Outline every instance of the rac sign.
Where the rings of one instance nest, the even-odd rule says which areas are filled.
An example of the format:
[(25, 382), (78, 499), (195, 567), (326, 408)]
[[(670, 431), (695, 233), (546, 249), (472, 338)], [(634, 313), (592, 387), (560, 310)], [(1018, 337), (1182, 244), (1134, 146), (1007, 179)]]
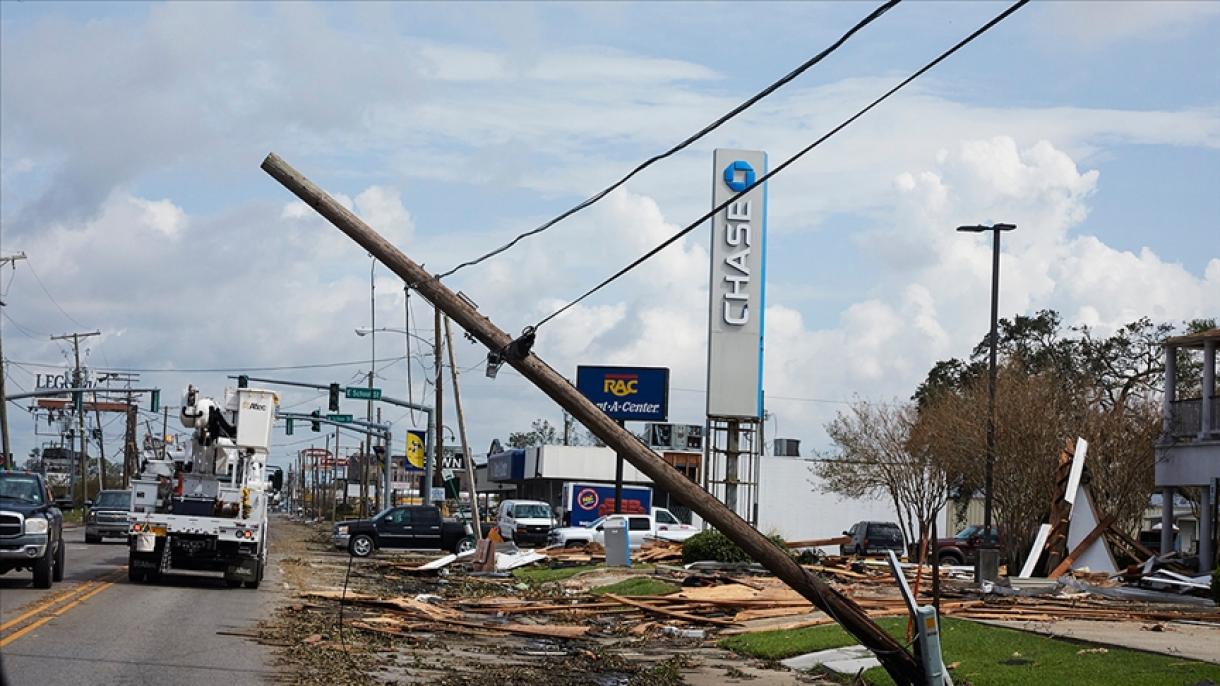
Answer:
[(611, 418), (620, 421), (662, 421), (653, 417), (667, 417), (668, 407), (668, 369), (651, 367), (627, 367), (583, 366), (578, 367), (576, 384), (578, 391), (596, 405)]

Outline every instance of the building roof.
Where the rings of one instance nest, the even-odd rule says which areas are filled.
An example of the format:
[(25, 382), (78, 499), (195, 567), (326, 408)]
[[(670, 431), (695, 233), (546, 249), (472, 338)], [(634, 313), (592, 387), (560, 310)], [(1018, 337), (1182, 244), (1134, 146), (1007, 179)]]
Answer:
[(1213, 328), (1203, 332), (1193, 334), (1171, 337), (1166, 340), (1163, 345), (1177, 347), (1202, 348), (1205, 342), (1210, 340), (1220, 342), (1220, 328)]

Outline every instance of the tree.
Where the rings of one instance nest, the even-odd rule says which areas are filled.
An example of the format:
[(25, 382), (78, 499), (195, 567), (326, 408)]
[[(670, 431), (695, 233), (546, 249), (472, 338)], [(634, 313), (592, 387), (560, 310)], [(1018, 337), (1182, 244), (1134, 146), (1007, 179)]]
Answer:
[[(825, 456), (814, 471), (823, 481), (823, 490), (849, 497), (888, 497), (899, 514), (899, 524), (907, 541), (912, 543), (924, 540), (935, 516), (944, 507), (949, 491), (951, 468), (947, 462), (938, 460), (926, 441), (915, 432), (918, 413), (915, 405), (909, 403), (893, 405), (856, 401), (847, 412), (840, 412), (826, 428), (837, 449), (835, 453)], [(941, 453), (950, 457), (956, 453)]]
[(37, 472), (42, 471), (42, 449), (36, 447), (31, 449), (27, 458), (21, 468), (26, 471)]
[[(1102, 515), (1114, 515), (1122, 526), (1137, 525), (1153, 489), (1154, 441), (1160, 430), (1159, 393), (1164, 371), (1162, 343), (1176, 327), (1141, 318), (1102, 338), (1088, 327), (1063, 328), (1058, 314), (1047, 309), (1032, 316), (1001, 321), (997, 338), (1001, 361), (997, 393), (997, 446), (994, 500), (998, 524), (1014, 561), (1027, 552), (1035, 530), (1045, 520), (1053, 494), (1056, 455), (1066, 440), (1081, 436), (1091, 443), (1086, 463), (1093, 498)], [(914, 395), (920, 411), (917, 430), (939, 461), (950, 460), (963, 466), (954, 486), (964, 498), (981, 490), (986, 431), (987, 381), (984, 362), (988, 350), (985, 337), (967, 361), (952, 359), (936, 363)], [(1198, 362), (1187, 355), (1178, 358), (1179, 379), (1187, 389), (1199, 373)], [(1187, 323), (1187, 331), (1210, 329), (1214, 322), (1203, 320)]]
[(508, 442), (509, 446), (516, 448), (522, 448), (545, 445), (553, 445), (562, 443), (562, 434), (544, 418), (534, 419), (531, 425), (531, 429), (526, 432), (514, 432), (509, 435)]

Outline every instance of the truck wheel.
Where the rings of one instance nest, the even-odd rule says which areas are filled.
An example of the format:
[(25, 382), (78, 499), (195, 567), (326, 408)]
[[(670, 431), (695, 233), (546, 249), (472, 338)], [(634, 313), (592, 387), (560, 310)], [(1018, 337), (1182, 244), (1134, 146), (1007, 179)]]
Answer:
[(144, 581), (146, 577), (144, 572), (133, 565), (131, 560), (129, 560), (128, 567), (128, 580), (132, 583), (139, 583)]
[(59, 582), (63, 581), (65, 570), (65, 565), (66, 545), (61, 536), (57, 549), (55, 557), (53, 573), (53, 582)]
[(259, 587), (263, 574), (263, 565), (261, 561), (257, 564), (256, 577), (254, 581), (245, 581), (244, 584), (245, 588), (250, 589), (256, 589)]
[(476, 542), (474, 536), (468, 536), (461, 539), (455, 544), (452, 552), (455, 554), (461, 554), (476, 549)]
[(45, 589), (51, 588), (52, 584), (53, 566), (54, 553), (49, 542), (47, 548), (43, 556), (36, 561), (33, 566), (33, 583), (36, 588)]
[(939, 564), (955, 565), (959, 565), (963, 564), (962, 560), (955, 554), (951, 553), (944, 553), (939, 556)]
[(375, 547), (372, 538), (362, 534), (352, 538), (349, 544), (349, 552), (353, 555), (357, 557), (365, 558), (371, 555)]
[(238, 588), (242, 585), (242, 581), (239, 579), (232, 579), (226, 578), (225, 581), (229, 588)]

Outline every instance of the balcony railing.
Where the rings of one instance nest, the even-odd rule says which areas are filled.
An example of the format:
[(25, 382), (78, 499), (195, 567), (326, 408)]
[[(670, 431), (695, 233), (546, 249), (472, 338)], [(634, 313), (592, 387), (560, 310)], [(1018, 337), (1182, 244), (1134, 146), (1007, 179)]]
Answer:
[[(1170, 409), (1170, 434), (1176, 438), (1196, 438), (1202, 430), (1203, 425), (1202, 408), (1202, 398), (1172, 401)], [(1220, 433), (1220, 396), (1213, 396), (1211, 404), (1211, 430), (1213, 434)]]

